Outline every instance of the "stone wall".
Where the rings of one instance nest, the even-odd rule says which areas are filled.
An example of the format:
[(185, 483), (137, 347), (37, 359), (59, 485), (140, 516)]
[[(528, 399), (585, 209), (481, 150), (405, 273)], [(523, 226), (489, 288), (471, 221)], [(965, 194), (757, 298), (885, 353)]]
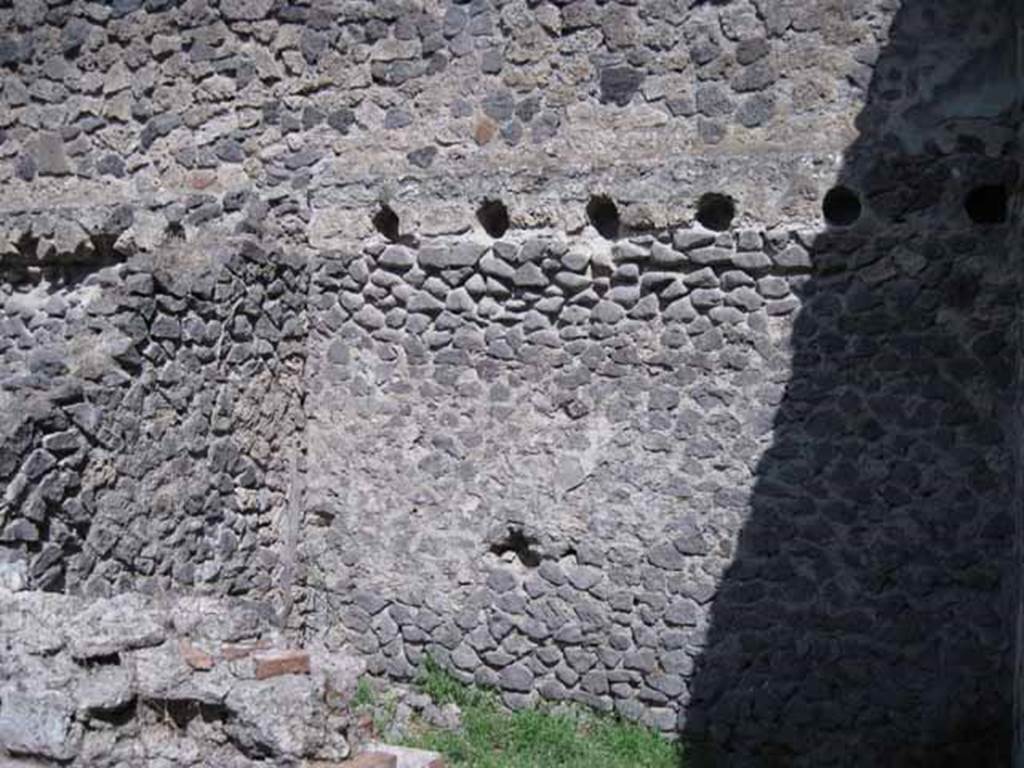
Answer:
[[(360, 251), (325, 259), (313, 280), (308, 409), (309, 494), (303, 559), (317, 599), (308, 621), (327, 630), (339, 614), (350, 641), (371, 656), (371, 670), (408, 678), (425, 652), (443, 660), (467, 680), (498, 686), (513, 707), (540, 696), (574, 700), (717, 740), (747, 750), (792, 749), (810, 764), (826, 764), (869, 734), (879, 750), (925, 761), (949, 739), (973, 754), (1009, 720), (1007, 611), (1010, 597), (1009, 460), (999, 420), (1011, 396), (1010, 336), (1017, 285), (999, 226), (981, 234), (957, 209), (962, 194), (952, 191), (903, 223), (817, 236), (750, 230), (724, 236), (690, 228), (601, 246), (555, 235), (485, 243), (463, 240), (410, 247), (371, 241)], [(917, 187), (922, 172), (949, 180), (978, 173), (978, 157), (948, 156), (912, 166), (906, 182)], [(835, 718), (810, 728), (825, 697)], [(983, 173), (1013, 176), (1014, 165), (996, 162)], [(853, 716), (870, 718), (871, 725), (850, 729)], [(946, 226), (932, 226), (938, 208), (948, 215)], [(757, 703), (770, 684), (780, 698)], [(959, 605), (954, 623), (940, 606)]]
[(0, 588), (0, 642), (4, 651), (0, 664), (0, 746), (6, 767), (56, 765), (86, 768), (119, 768), (126, 766), (169, 768), (224, 766), (259, 768), (300, 765), (312, 759), (334, 764), (348, 756), (357, 725), (347, 707), (366, 664), (357, 658), (316, 648), (289, 649), (275, 617), (252, 600), (189, 595), (149, 597), (136, 593), (93, 599), (37, 591), (12, 593)]
[(3, 453), (2, 549), (9, 578), (32, 587), (98, 594), (134, 589), (149, 591), (196, 586), (229, 594), (266, 594), (285, 576), (279, 557), (286, 522), (289, 463), (297, 459), (302, 421), (300, 385), (304, 355), (306, 276), (303, 263), (250, 239), (164, 249), (156, 256), (135, 255), (131, 260), (84, 275), (47, 257), (8, 284), (4, 304), (2, 353)]
[(1013, 10), (1004, 3), (764, 0), (636, 2), (160, 0), (48, 3), (25, 0), (0, 11), (3, 112), (0, 116), (3, 422), (3, 569), (8, 582), (71, 592), (196, 589), (266, 598), (297, 633), (365, 653), (372, 671), (407, 678), (428, 652), (464, 678), (498, 686), (512, 707), (539, 697), (576, 700), (680, 733), (730, 765), (957, 764), (1005, 764), (1010, 717), (1012, 333), (1020, 269), (1007, 250), (1006, 192), (1018, 183)]

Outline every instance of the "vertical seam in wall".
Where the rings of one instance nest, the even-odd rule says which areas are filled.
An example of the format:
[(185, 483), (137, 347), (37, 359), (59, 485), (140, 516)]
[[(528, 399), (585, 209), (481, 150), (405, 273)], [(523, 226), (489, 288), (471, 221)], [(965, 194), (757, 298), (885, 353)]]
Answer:
[(297, 403), (290, 405), (299, 421), (285, 445), (287, 468), (287, 483), (282, 537), (281, 578), (280, 588), (282, 601), (281, 613), (278, 620), (282, 628), (288, 628), (295, 601), (296, 579), (298, 567), (298, 540), (301, 530), (305, 491), (307, 425), (306, 412), (306, 374), (309, 334), (308, 317), (309, 295), (311, 284), (311, 266), (309, 258), (305, 258), (301, 271), (299, 291), (304, 301), (301, 312), (306, 321), (303, 326), (302, 348), (298, 368), (295, 374)]

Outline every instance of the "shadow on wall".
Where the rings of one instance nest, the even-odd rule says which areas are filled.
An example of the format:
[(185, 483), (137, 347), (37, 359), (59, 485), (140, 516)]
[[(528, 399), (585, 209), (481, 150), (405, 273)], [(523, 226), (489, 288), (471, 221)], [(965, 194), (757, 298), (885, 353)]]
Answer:
[(1010, 512), (1010, 435), (1004, 431), (1013, 401), (1013, 324), (1017, 265), (1008, 252), (1005, 190), (1016, 182), (1011, 114), (1013, 66), (1011, 3), (904, 0), (878, 62), (865, 108), (858, 119), (860, 138), (847, 151), (839, 185), (853, 192), (831, 195), (826, 210), (835, 225), (814, 238), (814, 276), (799, 288), (804, 304), (793, 330), (791, 368), (770, 384), (781, 396), (771, 445), (759, 463), (749, 517), (712, 608), (711, 627), (692, 682), (682, 737), (693, 746), (687, 766), (1008, 766), (1011, 737), (1013, 523)]

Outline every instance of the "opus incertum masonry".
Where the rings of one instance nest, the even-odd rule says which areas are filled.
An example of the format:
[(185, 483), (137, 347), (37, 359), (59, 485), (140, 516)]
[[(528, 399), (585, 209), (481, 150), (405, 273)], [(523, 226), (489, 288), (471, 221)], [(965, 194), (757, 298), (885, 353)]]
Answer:
[[(0, 753), (69, 765), (288, 765), (347, 756), (343, 724), (322, 703), (357, 670), (408, 681), (429, 655), (464, 681), (497, 688), (508, 707), (568, 699), (679, 735), (716, 766), (1005, 766), (1011, 761), (1018, 567), (1015, 545), (1021, 249), (1016, 220), (1020, 141), (1017, 29), (1024, 15), (1008, 0), (114, 0), (16, 0), (0, 9), (0, 598)], [(251, 661), (280, 645), (312, 649), (313, 674), (238, 683), (242, 663), (308, 670), (308, 657)], [(152, 704), (180, 724), (174, 741), (146, 740), (165, 723)]]

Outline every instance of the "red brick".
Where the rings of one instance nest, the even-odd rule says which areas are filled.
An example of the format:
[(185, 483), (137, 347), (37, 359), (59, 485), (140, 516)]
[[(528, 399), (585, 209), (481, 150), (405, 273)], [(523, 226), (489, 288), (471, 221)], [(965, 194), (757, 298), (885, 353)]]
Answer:
[(215, 662), (213, 656), (194, 645), (188, 639), (182, 638), (179, 641), (179, 648), (183, 658), (187, 665), (193, 669), (201, 671), (207, 671), (213, 668)]
[(200, 190), (204, 189), (212, 185), (216, 182), (217, 178), (215, 174), (209, 173), (197, 172), (189, 176), (189, 184), (193, 189)]
[(297, 649), (286, 649), (277, 651), (265, 652), (255, 657), (255, 673), (256, 679), (263, 679), (286, 674), (310, 674), (310, 661), (308, 652)]
[(477, 144), (483, 146), (490, 142), (494, 137), (498, 130), (498, 126), (494, 121), (487, 117), (481, 117), (477, 122), (474, 128), (473, 136)]
[(257, 641), (259, 642), (244, 644), (223, 644), (221, 648), (221, 656), (226, 660), (231, 661), (247, 657), (257, 651), (265, 650), (269, 648), (269, 644), (265, 641)]

